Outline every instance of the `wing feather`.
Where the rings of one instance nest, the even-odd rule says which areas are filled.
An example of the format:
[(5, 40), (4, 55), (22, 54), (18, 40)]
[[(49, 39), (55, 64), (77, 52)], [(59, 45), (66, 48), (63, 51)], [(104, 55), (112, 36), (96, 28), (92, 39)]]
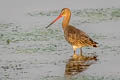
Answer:
[(74, 27), (70, 25), (69, 26), (69, 27), (64, 30), (66, 40), (71, 44), (73, 45), (77, 45), (80, 46), (78, 45), (91, 46), (89, 45), (94, 46), (98, 43), (94, 41), (86, 34), (86, 33), (81, 30)]

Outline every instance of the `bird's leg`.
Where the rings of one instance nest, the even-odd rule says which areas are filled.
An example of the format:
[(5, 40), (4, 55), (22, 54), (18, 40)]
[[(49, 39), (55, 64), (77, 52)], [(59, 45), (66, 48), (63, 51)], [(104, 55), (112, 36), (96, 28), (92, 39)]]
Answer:
[(73, 57), (75, 60), (77, 58), (76, 49), (77, 48), (73, 48), (74, 52)]
[(73, 46), (74, 55), (76, 55), (76, 47)]
[(76, 50), (74, 50), (74, 56), (76, 54)]
[(82, 54), (82, 48), (80, 48), (80, 56), (84, 56)]

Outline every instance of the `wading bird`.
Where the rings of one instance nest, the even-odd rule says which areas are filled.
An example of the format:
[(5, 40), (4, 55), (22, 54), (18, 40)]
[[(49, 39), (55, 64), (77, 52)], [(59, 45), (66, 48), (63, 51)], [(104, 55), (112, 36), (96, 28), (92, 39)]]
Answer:
[(77, 55), (76, 54), (76, 49), (79, 48), (80, 48), (80, 56), (82, 56), (82, 47), (88, 46), (97, 47), (96, 43), (97, 45), (98, 43), (94, 41), (83, 31), (79, 29), (74, 27), (75, 26), (69, 25), (69, 22), (71, 17), (71, 13), (70, 9), (66, 8), (63, 8), (59, 16), (46, 27), (47, 28), (54, 23), (59, 19), (62, 17), (64, 17), (62, 23), (62, 27), (64, 31), (64, 36), (65, 38), (68, 42), (69, 43), (72, 45), (74, 51), (74, 55), (73, 56)]

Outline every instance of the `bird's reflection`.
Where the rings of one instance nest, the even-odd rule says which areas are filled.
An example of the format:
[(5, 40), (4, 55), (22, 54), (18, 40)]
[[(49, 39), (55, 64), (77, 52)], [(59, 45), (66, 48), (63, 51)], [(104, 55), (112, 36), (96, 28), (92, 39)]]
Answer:
[(97, 56), (85, 56), (75, 55), (78, 57), (74, 57), (70, 58), (66, 65), (65, 72), (65, 76), (72, 76), (77, 74), (85, 70), (91, 65), (95, 62), (97, 61)]

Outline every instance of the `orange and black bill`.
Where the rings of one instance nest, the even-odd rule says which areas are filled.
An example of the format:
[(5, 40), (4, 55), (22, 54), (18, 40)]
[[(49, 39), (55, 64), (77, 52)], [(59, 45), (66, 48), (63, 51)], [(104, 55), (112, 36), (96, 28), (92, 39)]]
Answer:
[(47, 26), (45, 27), (47, 28), (57, 21), (59, 19), (62, 17), (61, 13), (58, 17)]

